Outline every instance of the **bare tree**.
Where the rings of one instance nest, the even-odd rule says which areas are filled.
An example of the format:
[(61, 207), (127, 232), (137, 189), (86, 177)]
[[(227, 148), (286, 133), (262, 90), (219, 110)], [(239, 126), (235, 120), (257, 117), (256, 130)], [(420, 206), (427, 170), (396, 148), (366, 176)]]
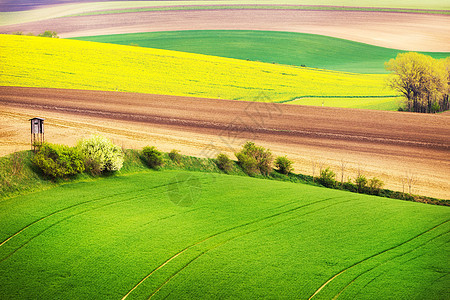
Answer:
[(318, 161), (319, 171), (319, 177), (320, 175), (321, 174), (325, 163), (323, 162), (325, 161), (320, 160)]
[(315, 174), (316, 164), (317, 166), (317, 161), (315, 159), (311, 158), (312, 169), (312, 173), (313, 181), (314, 181)]
[(343, 183), (344, 177), (344, 173), (346, 166), (348, 162), (347, 162), (343, 159), (341, 159), (341, 183)]
[(409, 170), (406, 174), (406, 180), (408, 184), (409, 190), (409, 194), (412, 194), (412, 189), (417, 180), (415, 174), (410, 171)]
[(403, 177), (402, 176), (401, 181), (403, 190), (403, 194), (405, 194), (405, 185), (407, 181), (407, 178)]

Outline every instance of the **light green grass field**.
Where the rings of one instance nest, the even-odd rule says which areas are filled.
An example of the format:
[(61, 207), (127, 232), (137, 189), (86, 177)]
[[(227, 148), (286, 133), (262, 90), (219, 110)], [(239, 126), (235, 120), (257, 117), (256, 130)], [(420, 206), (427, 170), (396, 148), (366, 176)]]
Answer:
[[(348, 72), (371, 74), (379, 74), (388, 73), (384, 67), (384, 63), (393, 58), (404, 51), (379, 47), (337, 38), (311, 34), (286, 32), (264, 31), (204, 30), (206, 31), (178, 31), (109, 35), (74, 38), (78, 40), (126, 45), (135, 44), (144, 47), (172, 50), (224, 57), (271, 63), (275, 62), (281, 64), (301, 66), (305, 65), (309, 67)], [(438, 59), (448, 57), (450, 53), (423, 53)]]
[(449, 291), (449, 208), (349, 193), (306, 185), (235, 176), (181, 171), (150, 171), (68, 184), (47, 190), (0, 201), (0, 294), (7, 299), (77, 298), (119, 299), (128, 294), (127, 299), (167, 298), (176, 299), (209, 298), (271, 298), (328, 299), (338, 296), (342, 299), (380, 299), (393, 298), (446, 299)]
[(331, 107), (354, 108), (367, 109), (378, 110), (393, 111), (397, 110), (400, 105), (402, 101), (402, 97), (382, 98), (338, 98), (340, 97), (332, 98), (323, 98), (319, 97), (315, 98), (307, 97), (296, 99), (290, 101), (282, 102), (285, 103), (299, 105), (318, 106)]
[(387, 74), (357, 74), (248, 61), (165, 50), (80, 41), (33, 37), (5, 35), (0, 35), (0, 54), (2, 58), (2, 71), (0, 75), (0, 85), (96, 90), (118, 91), (237, 100), (255, 101), (259, 100), (272, 101), (283, 101), (305, 96), (374, 96), (391, 97), (397, 93), (388, 88), (385, 81)]

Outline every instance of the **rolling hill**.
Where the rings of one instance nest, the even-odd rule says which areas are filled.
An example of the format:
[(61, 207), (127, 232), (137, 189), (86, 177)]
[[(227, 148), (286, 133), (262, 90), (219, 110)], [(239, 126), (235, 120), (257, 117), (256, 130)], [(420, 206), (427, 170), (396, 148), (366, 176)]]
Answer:
[(0, 201), (0, 279), (0, 293), (7, 298), (93, 298), (138, 299), (151, 297), (184, 299), (201, 297), (274, 298), (329, 299), (334, 297), (353, 299), (415, 297), (440, 300), (448, 291), (449, 228), (448, 208), (337, 191), (306, 185), (236, 176), (180, 171), (146, 171), (138, 173), (67, 184), (47, 190)]
[(133, 92), (239, 100), (264, 101), (284, 101), (307, 96), (391, 97), (397, 93), (387, 88), (385, 82), (386, 75), (365, 75), (247, 61), (173, 51), (79, 41), (19, 36), (1, 35), (2, 72), (0, 76), (0, 85), (115, 91)]
[[(108, 35), (73, 38), (78, 40), (127, 45), (133, 44), (143, 47), (171, 50), (247, 60), (298, 66), (305, 65), (309, 67), (339, 71), (369, 74), (383, 74), (388, 73), (384, 67), (384, 63), (406, 51), (384, 48), (370, 45), (326, 36), (291, 32), (232, 30), (206, 30), (204, 31), (177, 31)], [(425, 54), (438, 59), (448, 57), (450, 53), (432, 53), (426, 52)]]

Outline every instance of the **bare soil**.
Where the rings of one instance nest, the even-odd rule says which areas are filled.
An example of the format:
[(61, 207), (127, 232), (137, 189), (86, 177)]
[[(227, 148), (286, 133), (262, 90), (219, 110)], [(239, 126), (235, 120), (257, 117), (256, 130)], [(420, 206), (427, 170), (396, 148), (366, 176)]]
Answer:
[(450, 52), (450, 16), (444, 15), (383, 12), (283, 10), (258, 9), (238, 9), (234, 10), (202, 10), (142, 12), (58, 18), (42, 21), (0, 27), (0, 33), (10, 33), (18, 31), (31, 32), (37, 34), (47, 30), (55, 31), (63, 38), (98, 35), (125, 33), (182, 30), (270, 30), (318, 34), (347, 39), (374, 45), (391, 48), (415, 51)]
[(409, 192), (407, 177), (414, 178), (411, 187), (413, 193), (448, 199), (450, 194), (449, 176), (450, 172), (450, 114), (433, 115), (290, 105), (283, 104), (248, 102), (112, 92), (6, 87), (0, 87), (0, 155), (5, 155), (14, 151), (30, 148), (29, 118), (34, 117), (45, 117), (45, 137), (48, 142), (75, 145), (76, 141), (92, 134), (103, 134), (123, 147), (139, 149), (147, 145), (154, 145), (165, 152), (176, 148), (184, 154), (212, 158), (221, 152), (233, 155), (246, 141), (250, 140), (270, 148), (275, 155), (286, 155), (295, 162), (295, 172), (318, 175), (320, 167), (330, 166), (336, 173), (338, 181), (342, 178), (341, 167), (344, 161), (344, 181), (360, 172), (369, 177), (375, 176), (381, 178), (390, 189)]

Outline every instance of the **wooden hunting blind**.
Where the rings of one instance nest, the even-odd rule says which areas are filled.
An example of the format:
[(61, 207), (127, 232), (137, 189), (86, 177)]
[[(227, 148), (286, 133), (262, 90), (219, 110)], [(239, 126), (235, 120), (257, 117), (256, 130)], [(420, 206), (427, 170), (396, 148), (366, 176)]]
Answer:
[(42, 145), (44, 141), (44, 120), (45, 119), (36, 117), (31, 119), (30, 118), (31, 124), (31, 145), (34, 150), (36, 150), (36, 146)]

